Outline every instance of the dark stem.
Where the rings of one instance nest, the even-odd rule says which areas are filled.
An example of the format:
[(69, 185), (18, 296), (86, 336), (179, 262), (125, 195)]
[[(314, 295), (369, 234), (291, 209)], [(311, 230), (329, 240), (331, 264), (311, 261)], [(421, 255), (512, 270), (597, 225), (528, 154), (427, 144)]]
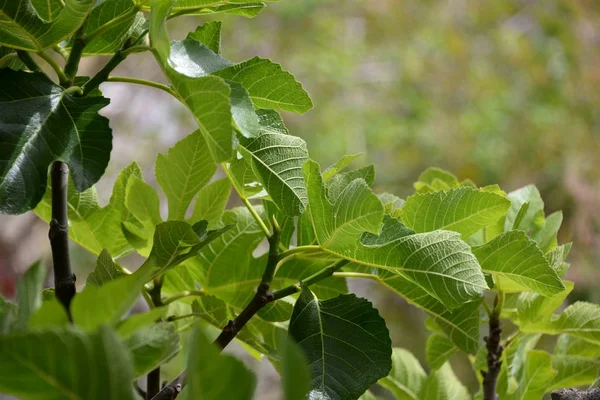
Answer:
[(493, 310), (489, 317), (489, 336), (484, 338), (488, 352), (487, 357), (487, 364), (488, 368), (487, 372), (481, 371), (483, 378), (483, 400), (498, 400), (498, 396), (496, 392), (496, 384), (502, 366), (501, 356), (503, 351), (503, 347), (500, 343), (501, 337), (500, 307), (498, 307), (498, 295), (495, 300), (495, 305)]
[[(250, 302), (234, 320), (230, 320), (219, 335), (214, 342), (223, 350), (235, 337), (251, 318), (266, 305), (273, 300), (273, 296), (270, 292), (270, 287), (279, 259), (278, 249), (280, 237), (280, 230), (275, 220), (273, 218), (273, 234), (268, 237), (269, 247), (269, 255), (262, 278), (255, 295)], [(180, 375), (167, 385), (155, 396), (150, 400), (172, 400), (176, 398), (185, 384), (186, 371), (183, 371)]]
[(83, 94), (84, 97), (99, 86), (99, 85), (107, 80), (111, 72), (122, 62), (126, 59), (127, 55), (125, 50), (133, 44), (133, 39), (129, 38), (121, 49), (116, 52), (98, 73), (88, 81), (82, 86)]
[(70, 303), (76, 292), (75, 285), (75, 276), (71, 271), (69, 252), (68, 230), (67, 188), (69, 171), (67, 165), (60, 161), (55, 161), (51, 167), (52, 209), (52, 219), (50, 223), (49, 236), (52, 251), (55, 282), (55, 293), (56, 297), (63, 305), (69, 314)]
[(85, 22), (77, 31), (74, 36), (73, 42), (70, 53), (64, 68), (64, 72), (67, 79), (65, 86), (71, 86), (77, 73), (79, 65), (85, 46), (84, 32)]
[(17, 50), (16, 52), (19, 59), (26, 65), (28, 69), (34, 72), (39, 72), (42, 70), (32, 57), (31, 54), (26, 51), (22, 50)]
[[(149, 400), (153, 399), (160, 391), (160, 366), (158, 366), (147, 375), (146, 399)], [(163, 306), (163, 304), (161, 296), (161, 292), (163, 284), (163, 276), (154, 279), (154, 284), (152, 288), (149, 292), (150, 297), (155, 307), (159, 307)]]

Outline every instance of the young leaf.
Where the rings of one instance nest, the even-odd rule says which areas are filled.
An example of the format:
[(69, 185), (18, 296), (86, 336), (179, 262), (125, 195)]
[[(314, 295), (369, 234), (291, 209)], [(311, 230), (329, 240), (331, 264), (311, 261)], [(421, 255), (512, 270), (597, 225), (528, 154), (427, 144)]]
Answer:
[(127, 208), (140, 222), (150, 228), (162, 222), (162, 219), (160, 215), (160, 199), (155, 189), (141, 179), (134, 176), (128, 180), (125, 199)]
[(307, 202), (306, 188), (302, 171), (302, 166), (308, 159), (308, 152), (306, 148), (306, 144), (302, 139), (292, 136), (275, 133), (264, 133), (257, 137), (250, 139), (240, 137), (240, 144), (243, 148), (242, 154), (250, 159), (253, 169), (272, 199), (283, 213), (290, 216), (298, 215), (303, 213)]
[(548, 353), (538, 350), (532, 350), (528, 352), (524, 367), (517, 391), (506, 398), (510, 400), (524, 400), (541, 398), (547, 392), (552, 381), (557, 373), (552, 367), (552, 358)]
[(519, 325), (520, 329), (525, 332), (535, 332), (538, 326), (546, 326), (550, 320), (554, 311), (560, 307), (570, 292), (573, 290), (574, 284), (568, 281), (564, 281), (566, 289), (559, 293), (551, 297), (547, 297), (534, 293), (529, 292), (519, 293), (517, 301), (517, 317), (514, 322)]
[(213, 182), (204, 187), (199, 191), (194, 205), (192, 217), (190, 218), (188, 222), (193, 223), (203, 220), (208, 221), (208, 227), (211, 228), (218, 226), (231, 193), (231, 184), (229, 179), (225, 178)]
[(446, 190), (459, 187), (460, 184), (456, 176), (449, 172), (435, 167), (430, 167), (422, 173), (414, 184), (415, 189), (420, 193), (425, 192), (432, 192), (442, 190)]
[(583, 302), (576, 302), (564, 310), (559, 316), (548, 325), (538, 327), (538, 332), (543, 333), (554, 334), (567, 333), (573, 336), (596, 344), (600, 344), (600, 305)]
[(562, 211), (558, 211), (548, 216), (545, 220), (542, 227), (538, 231), (533, 232), (532, 237), (538, 244), (540, 248), (543, 252), (547, 252), (554, 249), (558, 246), (557, 239), (557, 235), (563, 220), (563, 216)]
[(379, 384), (390, 391), (394, 395), (397, 400), (411, 400), (418, 399), (418, 396), (422, 389), (426, 376), (425, 372), (419, 362), (414, 355), (407, 350), (400, 348), (394, 348), (392, 356), (392, 368), (388, 376), (379, 380)]
[(255, 384), (255, 376), (245, 367), (242, 362), (230, 355), (220, 354), (220, 350), (215, 345), (211, 343), (203, 330), (198, 328), (193, 332), (189, 350), (187, 375), (188, 393), (188, 399), (218, 400), (229, 398), (243, 400), (252, 400)]
[(431, 369), (436, 370), (442, 367), (458, 349), (447, 337), (439, 334), (434, 334), (429, 336), (426, 347), (426, 359)]
[(117, 334), (122, 338), (126, 338), (130, 336), (138, 330), (154, 324), (165, 317), (168, 310), (167, 306), (153, 308), (146, 312), (132, 315), (123, 320), (117, 325), (116, 330)]
[(148, 279), (137, 273), (113, 280), (101, 286), (86, 286), (83, 291), (74, 297), (71, 307), (71, 312), (74, 320), (78, 326), (88, 331), (92, 331), (103, 325), (115, 325), (119, 320), (133, 305), (139, 296), (143, 285)]
[[(46, 189), (48, 166), (57, 159), (65, 161), (69, 166), (76, 189), (80, 192), (88, 188), (101, 177), (108, 163), (112, 146), (112, 133), (106, 118), (99, 115), (98, 111), (109, 103), (108, 99), (97, 95), (77, 99), (40, 73), (33, 74), (5, 69), (0, 69), (0, 81), (4, 82), (0, 98), (0, 124), (11, 128), (0, 131), (0, 140), (3, 144), (0, 154), (0, 213), (19, 214), (32, 209), (39, 203)], [(32, 118), (32, 112), (37, 118)]]
[(74, 330), (48, 330), (8, 336), (0, 336), (0, 392), (16, 396), (23, 399), (87, 399), (91, 400), (112, 399), (135, 400), (132, 388), (133, 374), (129, 353), (115, 334), (106, 327), (101, 327), (97, 333), (86, 335)]
[(44, 301), (41, 306), (30, 318), (28, 328), (32, 330), (48, 329), (54, 327), (67, 327), (70, 322), (69, 317), (66, 312), (65, 307), (55, 298), (51, 298), (53, 299)]
[[(79, 194), (69, 180), (68, 201), (69, 233), (70, 239), (77, 243), (95, 255), (99, 255), (103, 249), (107, 249), (113, 257), (119, 258), (133, 251), (133, 247), (128, 242), (121, 228), (121, 224), (136, 221), (135, 217), (126, 209), (125, 198), (126, 190), (129, 180), (133, 177), (142, 178), (142, 173), (137, 163), (132, 163), (119, 174), (115, 183), (110, 201), (107, 206), (100, 208), (94, 186)], [(51, 191), (49, 187), (44, 197), (35, 210), (36, 214), (48, 223), (51, 219)]]
[(339, 173), (335, 175), (329, 180), (326, 183), (327, 193), (330, 200), (334, 203), (342, 192), (350, 185), (350, 183), (356, 179), (362, 178), (370, 188), (375, 180), (375, 172), (373, 164), (368, 166), (346, 172)]
[(439, 369), (431, 373), (427, 378), (423, 384), (422, 390), (419, 398), (423, 400), (442, 400), (465, 399), (469, 398), (469, 393), (467, 389), (458, 379), (455, 375), (449, 363), (446, 363)]
[[(0, 26), (0, 44), (10, 47), (33, 52), (41, 51), (58, 43), (72, 35), (84, 21), (93, 5), (94, 0), (65, 0), (63, 9), (58, 13), (56, 4), (49, 13), (38, 14), (37, 9), (31, 6), (28, 0), (12, 0), (3, 2), (0, 11), (3, 15), (3, 22)], [(45, 7), (50, 6), (47, 1)], [(2, 78), (2, 82), (9, 82)]]
[(95, 268), (88, 276), (86, 283), (88, 285), (101, 286), (120, 277), (126, 275), (123, 271), (117, 267), (110, 254), (106, 249), (103, 249), (98, 257)]
[(507, 292), (531, 290), (546, 296), (551, 296), (564, 290), (565, 286), (534, 241), (528, 238), (524, 231), (509, 231), (497, 237), (485, 245), (473, 248), (473, 252), (479, 261), (483, 271), (493, 275), (498, 288)]
[(310, 375), (307, 362), (306, 357), (298, 345), (292, 340), (283, 336), (279, 342), (278, 349), (281, 355), (281, 372), (283, 392), (283, 400), (305, 400), (310, 390)]
[(183, 221), (169, 221), (157, 225), (154, 235), (152, 250), (148, 258), (136, 273), (149, 280), (180, 264), (184, 261), (196, 255), (198, 251), (216, 239), (223, 233), (227, 231), (231, 226), (226, 226), (218, 230), (198, 233), (194, 228), (197, 224), (193, 226)]
[[(219, 0), (215, 1), (211, 0), (179, 0), (172, 9), (170, 13), (201, 14), (208, 14), (224, 12), (230, 14), (241, 15), (250, 18), (255, 17), (265, 6), (263, 0), (247, 0), (243, 1), (237, 0), (233, 2), (229, 0)], [(275, 0), (266, 0), (269, 1), (277, 1)]]
[(112, 55), (115, 51), (119, 50), (128, 38), (133, 37), (137, 38), (142, 33), (145, 20), (142, 12), (130, 13), (135, 3), (131, 0), (104, 0), (95, 6), (90, 13), (86, 21), (84, 29), (84, 34), (89, 35), (100, 27), (116, 18), (128, 13), (129, 17), (125, 18), (121, 22), (107, 30), (87, 44), (84, 49), (84, 55)]
[(42, 299), (42, 291), (47, 272), (46, 268), (42, 263), (38, 261), (29, 268), (17, 285), (17, 301), (18, 306), (17, 310), (15, 323), (13, 329), (16, 330), (25, 330), (31, 317), (41, 305)]
[(167, 361), (177, 354), (180, 349), (179, 344), (180, 338), (173, 325), (168, 323), (159, 323), (150, 325), (136, 331), (125, 340), (125, 345), (131, 353), (134, 369), (134, 376), (139, 377), (149, 372), (158, 366)]
[(471, 188), (457, 188), (446, 191), (419, 193), (407, 198), (402, 210), (402, 220), (410, 228), (418, 232), (427, 232), (440, 229), (460, 232), (464, 240), (479, 230), (494, 223), (506, 214), (511, 203), (505, 198), (493, 193), (484, 192)]
[(362, 153), (351, 155), (346, 155), (332, 165), (325, 169), (326, 170), (322, 173), (323, 179), (326, 182), (334, 176), (339, 173), (350, 164), (354, 160), (362, 155)]
[(221, 31), (221, 21), (211, 21), (199, 26), (198, 26), (194, 32), (190, 32), (187, 37), (189, 39), (197, 40), (218, 55), (220, 53)]
[(580, 356), (588, 358), (596, 358), (600, 357), (600, 345), (591, 343), (585, 340), (566, 334), (562, 334), (558, 337), (553, 354), (555, 355), (574, 356)]
[(169, 215), (169, 220), (184, 220), (187, 209), (193, 198), (210, 180), (217, 168), (211, 157), (207, 157), (208, 150), (206, 142), (199, 130), (195, 131), (180, 141), (168, 151), (167, 155), (159, 154), (156, 160), (155, 172), (157, 181), (168, 199)]
[[(506, 216), (504, 226), (505, 231), (511, 230), (514, 225), (518, 217), (520, 218), (519, 229), (526, 231), (530, 231), (535, 229), (539, 223), (539, 217), (543, 215), (544, 203), (538, 190), (534, 185), (529, 185), (509, 193), (507, 196), (511, 202), (511, 206)], [(525, 203), (529, 203), (524, 216), (520, 217), (519, 216), (519, 212)]]
[(391, 359), (391, 343), (385, 322), (367, 300), (358, 298), (353, 295), (343, 295), (331, 300), (319, 301), (307, 287), (303, 287), (302, 292), (295, 305), (289, 328), (290, 334), (303, 350), (308, 359), (311, 377), (309, 397), (320, 397), (342, 399), (356, 399), (379, 379), (387, 376), (392, 366)]
[(308, 94), (291, 73), (282, 69), (280, 65), (268, 59), (255, 57), (246, 61), (215, 72), (217, 76), (240, 83), (249, 93), (252, 100), (258, 108), (277, 109), (303, 114), (312, 108), (312, 102)]

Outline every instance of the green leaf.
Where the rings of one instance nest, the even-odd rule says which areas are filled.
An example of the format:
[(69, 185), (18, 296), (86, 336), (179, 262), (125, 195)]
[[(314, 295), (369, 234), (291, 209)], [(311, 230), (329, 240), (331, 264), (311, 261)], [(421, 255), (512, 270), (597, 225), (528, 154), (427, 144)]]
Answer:
[(320, 301), (304, 286), (302, 292), (295, 305), (289, 328), (290, 334), (300, 346), (308, 358), (311, 377), (309, 398), (356, 399), (379, 379), (387, 376), (392, 366), (391, 359), (391, 343), (385, 322), (367, 300), (358, 298), (353, 295), (342, 295), (330, 300)]
[(128, 181), (125, 198), (127, 209), (141, 222), (145, 225), (152, 227), (162, 222), (162, 219), (160, 215), (160, 200), (158, 194), (154, 188), (139, 178), (133, 176)]
[[(0, 68), (9, 68), (16, 71), (26, 69), (25, 65), (18, 57), (14, 49), (9, 48), (0, 46)], [(8, 55), (10, 57), (4, 57)]]
[[(113, 257), (119, 258), (133, 251), (133, 247), (128, 242), (121, 228), (121, 224), (136, 221), (132, 214), (127, 210), (125, 202), (126, 188), (129, 180), (133, 177), (141, 178), (141, 171), (137, 163), (132, 163), (119, 174), (115, 183), (109, 205), (102, 208), (98, 204), (96, 191), (93, 187), (79, 194), (69, 180), (68, 197), (69, 238), (95, 255), (99, 255), (103, 249), (107, 249)], [(49, 188), (34, 212), (48, 223), (51, 219), (51, 192)]]
[(197, 40), (218, 55), (220, 53), (221, 31), (221, 21), (211, 21), (197, 27), (195, 31), (188, 34), (187, 38)]
[[(479, 307), (482, 300), (468, 302), (452, 310), (448, 310), (446, 305), (426, 292), (425, 290), (401, 275), (396, 274), (390, 271), (377, 269), (372, 272), (382, 284), (386, 286), (403, 297), (410, 303), (424, 310), (433, 317), (436, 324), (439, 325), (448, 337), (458, 348), (468, 353), (474, 353), (478, 348), (480, 332), (479, 328), (480, 322)], [(370, 273), (363, 268), (361, 272)]]
[(563, 215), (561, 210), (552, 214), (546, 218), (542, 227), (538, 231), (533, 232), (532, 237), (538, 244), (540, 248), (543, 252), (547, 252), (554, 249), (558, 246), (557, 239), (557, 235), (563, 220)]
[(379, 384), (390, 391), (394, 395), (397, 400), (414, 400), (419, 398), (418, 395), (421, 391), (424, 382), (426, 378), (426, 374), (421, 365), (414, 355), (407, 350), (400, 348), (394, 348), (392, 356), (392, 368), (388, 376), (379, 380)]
[(566, 333), (578, 338), (591, 342), (595, 344), (600, 344), (600, 305), (583, 302), (576, 302), (567, 308), (547, 326), (538, 326), (538, 333), (557, 334)]
[(11, 331), (13, 326), (16, 319), (17, 311), (17, 305), (11, 302), (6, 300), (0, 295), (0, 334), (5, 334)]
[(430, 167), (422, 173), (414, 184), (415, 189), (420, 193), (427, 192), (432, 192), (442, 190), (446, 190), (459, 187), (460, 185), (456, 176), (449, 172), (435, 167)]
[(207, 157), (208, 149), (206, 142), (200, 131), (196, 131), (180, 141), (168, 151), (167, 155), (159, 154), (156, 160), (155, 172), (158, 183), (163, 190), (168, 200), (169, 214), (169, 220), (183, 220), (187, 210), (193, 198), (210, 180), (217, 168), (211, 157)]
[(350, 185), (350, 183), (356, 179), (362, 178), (370, 188), (375, 179), (375, 172), (373, 164), (369, 166), (349, 171), (336, 174), (331, 179), (326, 182), (327, 193), (330, 200), (334, 203), (342, 192)]
[(334, 176), (339, 173), (350, 164), (354, 160), (362, 155), (362, 153), (351, 155), (345, 155), (339, 160), (335, 163), (327, 168), (323, 173), (323, 180), (326, 182)]
[(277, 109), (303, 114), (312, 108), (312, 102), (308, 94), (291, 73), (282, 69), (280, 65), (269, 60), (258, 57), (255, 57), (246, 61), (215, 72), (215, 75), (241, 84), (248, 92), (255, 105), (260, 108)]
[(306, 357), (298, 345), (292, 340), (283, 336), (278, 343), (278, 349), (281, 355), (281, 363), (280, 367), (281, 373), (283, 393), (283, 400), (306, 400), (310, 387), (310, 374)]
[[(88, 56), (93, 55), (113, 55), (114, 52), (120, 49), (127, 39), (131, 37), (138, 38), (142, 32), (145, 19), (142, 12), (130, 14), (132, 15), (116, 25), (110, 28), (87, 44), (84, 49), (84, 55)], [(135, 6), (133, 0), (104, 0), (94, 7), (87, 18), (84, 30), (84, 35), (89, 35), (103, 25), (128, 12)]]
[(69, 318), (63, 305), (55, 298), (50, 300), (44, 301), (41, 306), (31, 317), (28, 327), (30, 330), (43, 329), (47, 329), (51, 327), (67, 327), (70, 322)]
[(132, 315), (123, 320), (117, 325), (116, 330), (119, 335), (120, 336), (125, 338), (130, 336), (138, 330), (154, 324), (158, 321), (164, 318), (168, 310), (167, 306), (153, 308), (146, 312)]
[(506, 399), (515, 400), (520, 400), (537, 399), (542, 398), (543, 394), (547, 392), (550, 385), (557, 373), (552, 367), (552, 358), (548, 353), (538, 350), (532, 350), (528, 352), (523, 371), (517, 391), (511, 395)]
[[(58, 12), (56, 3), (53, 4), (51, 12), (43, 12), (39, 15), (37, 10), (42, 4), (40, 0), (35, 1), (36, 8), (32, 7), (29, 0), (13, 0), (4, 2), (0, 8), (1, 21), (0, 30), (0, 44), (5, 46), (33, 52), (38, 52), (58, 43), (72, 35), (83, 23), (94, 3), (94, 0), (64, 0), (64, 8)], [(3, 77), (1, 82), (9, 82)]]
[(468, 390), (458, 379), (455, 375), (449, 363), (446, 363), (439, 369), (431, 373), (424, 382), (420, 396), (420, 400), (441, 400), (468, 399), (470, 396)]
[[(324, 268), (333, 263), (336, 259), (319, 259), (307, 257), (305, 258), (297, 254), (294, 258), (283, 263), (278, 269), (272, 283), (273, 289), (280, 289), (296, 283), (320, 271)], [(325, 300), (336, 297), (341, 294), (349, 293), (346, 280), (330, 277), (317, 282), (310, 286), (311, 291), (321, 300)]]
[(31, 317), (41, 305), (42, 299), (42, 291), (47, 272), (46, 267), (39, 260), (30, 267), (18, 283), (17, 288), (17, 306), (16, 318), (13, 330), (25, 330)]
[[(509, 231), (515, 224), (517, 217), (521, 218), (519, 225), (520, 229), (528, 232), (533, 230), (537, 227), (539, 227), (541, 217), (543, 218), (544, 203), (538, 190), (534, 185), (529, 185), (509, 193), (507, 196), (511, 202), (511, 206), (506, 216), (504, 227), (505, 231)], [(525, 203), (529, 203), (524, 216), (520, 217), (519, 216), (519, 212)]]
[(193, 229), (192, 225), (182, 221), (168, 221), (157, 225), (154, 235), (152, 250), (148, 258), (136, 273), (140, 273), (147, 281), (153, 278), (180, 264), (186, 260), (196, 255), (198, 251), (216, 239), (223, 233), (227, 231), (232, 226), (226, 226), (218, 230), (205, 232), (204, 234), (200, 235)]
[(64, 7), (64, 3), (59, 0), (30, 0), (31, 4), (40, 18), (44, 21), (50, 22), (56, 19)]
[(107, 328), (103, 327), (97, 333), (86, 335), (74, 330), (48, 330), (40, 332), (31, 332), (8, 336), (0, 336), (0, 392), (16, 396), (22, 399), (79, 399), (83, 400), (116, 399), (135, 400), (132, 388), (133, 374), (129, 353), (115, 334)]
[(256, 380), (253, 374), (246, 368), (242, 362), (230, 355), (220, 353), (220, 349), (211, 343), (202, 329), (194, 329), (189, 347), (188, 366), (186, 379), (188, 387), (188, 399), (219, 400), (227, 398), (243, 400), (252, 400)]
[[(251, 18), (255, 17), (265, 6), (263, 0), (230, 1), (224, 0), (215, 1), (213, 0), (179, 0), (171, 10), (171, 15), (176, 14), (206, 14), (223, 13), (239, 15)], [(266, 0), (269, 1), (277, 1), (275, 0)]]
[(442, 231), (420, 234), (416, 234), (396, 220), (388, 216), (383, 218), (384, 224), (381, 228), (381, 236), (378, 236), (383, 215), (383, 204), (371, 191), (363, 179), (356, 179), (341, 193), (333, 206), (327, 198), (318, 166), (315, 162), (309, 161), (304, 165), (305, 179), (307, 183), (309, 203), (308, 211), (319, 243), (324, 250), (338, 256), (364, 265), (387, 270), (402, 275), (422, 287), (425, 291), (439, 300), (448, 308), (455, 308), (479, 295), (487, 286), (479, 265), (470, 251), (470, 247), (460, 239), (457, 233)]
[(447, 337), (439, 334), (434, 334), (429, 336), (426, 347), (426, 359), (431, 369), (436, 370), (442, 367), (458, 349)]
[(473, 252), (479, 261), (483, 271), (492, 274), (495, 279), (497, 287), (501, 290), (508, 292), (531, 290), (546, 296), (551, 296), (564, 290), (565, 286), (534, 241), (528, 238), (524, 231), (509, 231), (497, 237), (485, 245), (473, 248)]
[(306, 187), (302, 171), (302, 166), (308, 159), (308, 153), (305, 142), (301, 139), (296, 137), (277, 133), (264, 133), (257, 137), (250, 139), (239, 137), (240, 144), (243, 148), (242, 154), (251, 160), (253, 170), (269, 194), (271, 198), (283, 213), (290, 216), (294, 216), (303, 213), (307, 202)]
[(521, 205), (521, 206), (515, 218), (513, 225), (512, 230), (518, 230), (520, 226), (522, 221), (525, 217), (527, 213), (529, 206), (530, 202), (526, 202)]
[(231, 128), (230, 87), (224, 80), (211, 76), (206, 76), (207, 72), (203, 70), (206, 56), (210, 61), (220, 60), (214, 68), (221, 69), (232, 63), (220, 57), (197, 41), (192, 39), (174, 42), (170, 45), (165, 23), (170, 9), (175, 2), (171, 0), (162, 0), (153, 3), (151, 12), (149, 33), (152, 46), (156, 49), (155, 55), (181, 101), (190, 109), (196, 119), (200, 131), (207, 143), (210, 152), (215, 162), (229, 161), (233, 154), (233, 133)]
[(180, 349), (179, 344), (180, 338), (173, 325), (168, 323), (159, 323), (145, 327), (136, 331), (125, 340), (125, 345), (131, 353), (134, 369), (134, 376), (139, 377), (146, 374), (158, 366), (167, 361), (177, 354)]
[(95, 269), (87, 276), (86, 285), (101, 286), (120, 277), (126, 275), (123, 271), (117, 267), (110, 254), (105, 248), (98, 257)]
[(112, 133), (106, 118), (99, 115), (98, 111), (110, 102), (102, 96), (91, 96), (76, 99), (40, 73), (34, 74), (6, 69), (0, 69), (0, 81), (4, 82), (2, 93), (0, 93), (0, 124), (11, 128), (0, 131), (0, 140), (3, 144), (0, 154), (0, 213), (19, 214), (32, 209), (39, 203), (46, 189), (48, 166), (54, 161), (60, 159), (68, 164), (76, 188), (80, 192), (88, 188), (102, 176), (109, 160), (112, 143)]
[(224, 178), (213, 182), (202, 188), (198, 193), (194, 206), (192, 216), (189, 221), (191, 224), (205, 219), (209, 223), (208, 227), (211, 228), (218, 226), (231, 193), (231, 184), (228, 178)]
[(143, 275), (136, 272), (136, 274), (120, 277), (101, 286), (97, 286), (89, 285), (72, 300), (71, 311), (73, 319), (78, 326), (88, 331), (92, 331), (103, 325), (115, 325), (120, 319), (133, 305), (139, 296), (142, 289), (142, 285), (148, 280)]
[(455, 231), (461, 233), (463, 239), (468, 238), (480, 229), (493, 224), (506, 214), (510, 204), (507, 199), (497, 194), (485, 192), (471, 188), (457, 188), (446, 191), (419, 193), (407, 198), (402, 210), (402, 220), (410, 228), (419, 233), (432, 231), (440, 229)]
[(547, 325), (552, 317), (553, 312), (561, 306), (568, 295), (573, 289), (574, 285), (572, 282), (564, 281), (566, 289), (559, 293), (551, 297), (547, 297), (534, 293), (529, 292), (519, 293), (517, 301), (517, 320), (513, 322), (518, 324), (521, 330), (525, 332), (536, 332), (537, 327)]
[(554, 351), (554, 355), (563, 355), (580, 356), (588, 358), (596, 358), (600, 357), (600, 345), (594, 344), (582, 339), (565, 334), (562, 334), (558, 337)]
[(552, 382), (550, 387), (546, 388), (546, 393), (557, 389), (587, 385), (591, 384), (597, 378), (599, 363), (597, 360), (579, 356), (561, 355), (552, 355), (552, 368), (558, 372)]
[(394, 195), (387, 193), (382, 193), (377, 195), (379, 199), (380, 199), (384, 206), (384, 212), (395, 218), (400, 219), (402, 212), (402, 208), (405, 202), (404, 200)]
[(227, 80), (227, 82), (231, 88), (230, 98), (232, 118), (239, 133), (246, 138), (252, 138), (258, 136), (261, 129), (259, 118), (257, 114), (247, 91), (243, 88), (241, 84)]

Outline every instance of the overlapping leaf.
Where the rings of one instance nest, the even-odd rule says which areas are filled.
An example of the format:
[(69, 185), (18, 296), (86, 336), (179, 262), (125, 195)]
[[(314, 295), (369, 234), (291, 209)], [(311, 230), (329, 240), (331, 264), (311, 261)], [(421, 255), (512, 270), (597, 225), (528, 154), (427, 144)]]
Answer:
[(419, 398), (422, 400), (442, 400), (465, 399), (469, 398), (469, 392), (465, 386), (460, 382), (454, 373), (449, 363), (445, 363), (440, 369), (431, 372), (423, 384), (422, 390)]
[[(83, 23), (94, 4), (94, 0), (65, 0), (63, 9), (55, 2), (46, 2), (45, 7), (51, 6), (50, 11), (38, 13), (42, 9), (42, 5), (39, 1), (35, 3), (36, 8), (27, 0), (10, 0), (3, 2), (0, 8), (0, 44), (5, 46), (33, 52), (38, 52), (58, 43), (72, 35)], [(3, 77), (2, 82), (7, 82)]]
[(112, 399), (135, 400), (131, 384), (134, 377), (128, 350), (113, 332), (104, 327), (94, 334), (86, 335), (74, 330), (47, 330), (39, 332), (29, 332), (17, 335), (0, 336), (0, 391), (24, 399), (84, 399), (89, 400)]
[(188, 365), (186, 379), (187, 383), (188, 399), (216, 400), (231, 398), (243, 400), (252, 400), (256, 379), (253, 374), (246, 368), (242, 362), (227, 354), (220, 354), (220, 350), (212, 343), (201, 329), (196, 329), (192, 335), (189, 348)]
[(217, 54), (221, 53), (220, 52), (221, 40), (221, 21), (211, 21), (197, 27), (195, 31), (189, 33), (187, 37), (189, 39), (193, 39), (198, 41)]
[(126, 274), (123, 271), (117, 267), (108, 251), (104, 248), (98, 257), (95, 268), (88, 276), (86, 284), (90, 285), (99, 286), (114, 280)]
[(290, 334), (303, 350), (308, 360), (311, 377), (309, 398), (356, 399), (379, 379), (387, 376), (392, 366), (391, 357), (391, 343), (385, 322), (367, 300), (358, 298), (353, 295), (342, 295), (331, 300), (319, 301), (305, 286), (295, 305), (289, 328)]
[(88, 188), (102, 176), (109, 160), (112, 143), (112, 132), (108, 125), (108, 120), (97, 113), (100, 109), (107, 105), (109, 101), (100, 95), (96, 95), (75, 99), (40, 73), (30, 74), (5, 68), (0, 71), (0, 80), (4, 83), (0, 95), (0, 124), (4, 127), (0, 132), (0, 140), (3, 144), (0, 154), (0, 212), (15, 214), (22, 213), (32, 209), (39, 203), (46, 189), (48, 166), (55, 160), (63, 160), (68, 164), (77, 190), (82, 191)]
[(272, 199), (285, 214), (292, 216), (301, 214), (304, 210), (307, 202), (306, 188), (302, 171), (302, 165), (309, 159), (305, 141), (297, 137), (278, 133), (264, 133), (251, 139), (240, 138), (240, 143), (244, 150), (243, 154), (248, 154), (252, 164), (253, 169)]
[(184, 219), (187, 210), (193, 198), (215, 173), (216, 167), (212, 159), (208, 155), (208, 148), (205, 140), (199, 131), (195, 131), (180, 141), (164, 155), (160, 153), (157, 158), (155, 172), (157, 180), (168, 200), (169, 214), (169, 219), (180, 220)]
[(164, 323), (159, 323), (147, 326), (132, 333), (125, 341), (125, 345), (130, 352), (134, 368), (134, 376), (138, 377), (148, 373), (156, 367), (167, 361), (178, 353), (180, 349), (179, 344), (180, 338), (172, 324)]
[(431, 369), (436, 370), (442, 367), (458, 349), (447, 337), (439, 334), (434, 334), (428, 337), (426, 348), (426, 356), (427, 362), (431, 368)]
[(552, 368), (558, 372), (554, 377), (551, 384), (546, 390), (548, 392), (558, 389), (590, 385), (596, 378), (598, 374), (599, 362), (594, 359), (580, 356), (564, 355), (552, 355)]
[(509, 292), (531, 290), (546, 296), (557, 294), (566, 288), (544, 255), (533, 240), (529, 239), (523, 231), (509, 231), (497, 237), (485, 245), (474, 248), (473, 252), (479, 261), (483, 271), (490, 273), (495, 276), (497, 288)]
[(387, 377), (379, 380), (379, 384), (390, 391), (394, 395), (397, 400), (413, 400), (418, 399), (426, 378), (426, 374), (421, 365), (414, 355), (407, 350), (400, 348), (394, 348), (392, 355), (392, 369)]
[(509, 201), (505, 198), (496, 194), (465, 187), (436, 192), (418, 193), (407, 198), (402, 210), (402, 220), (409, 227), (417, 232), (427, 232), (441, 229), (460, 232), (464, 240), (482, 228), (493, 224), (505, 215), (510, 205)]
[(552, 368), (552, 358), (548, 353), (537, 350), (532, 350), (528, 352), (519, 384), (517, 390), (511, 395), (505, 398), (512, 400), (525, 400), (542, 398), (543, 394), (547, 392), (550, 384), (558, 372)]
[(396, 274), (401, 274), (423, 288), (425, 292), (441, 301), (448, 308), (455, 308), (479, 295), (487, 286), (479, 266), (468, 245), (462, 241), (457, 233), (446, 231), (439, 231), (417, 234), (403, 226), (400, 222), (388, 216), (384, 220), (384, 225), (381, 229), (382, 234), (378, 236), (383, 215), (383, 204), (371, 191), (362, 179), (353, 180), (339, 196), (335, 204), (331, 204), (325, 194), (325, 190), (317, 163), (309, 161), (304, 165), (305, 177), (308, 189), (309, 205), (308, 210), (319, 244), (327, 251), (360, 264), (387, 270)]

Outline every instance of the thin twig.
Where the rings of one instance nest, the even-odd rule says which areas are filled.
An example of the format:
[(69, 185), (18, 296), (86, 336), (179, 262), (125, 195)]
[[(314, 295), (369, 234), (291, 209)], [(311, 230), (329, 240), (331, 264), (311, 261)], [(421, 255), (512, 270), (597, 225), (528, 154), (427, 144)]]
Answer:
[(69, 170), (67, 165), (60, 161), (56, 161), (52, 164), (51, 171), (52, 203), (52, 219), (50, 223), (49, 238), (52, 250), (55, 282), (55, 291), (56, 297), (66, 309), (68, 314), (70, 315), (69, 307), (72, 299), (75, 295), (76, 290), (75, 285), (75, 276), (71, 271), (69, 248), (67, 194), (67, 187)]
[[(147, 375), (146, 399), (150, 400), (160, 392), (160, 365), (159, 365)], [(151, 290), (148, 291), (149, 296), (151, 299), (155, 307), (160, 307), (164, 305), (162, 301), (161, 294), (164, 279), (163, 275), (154, 279), (154, 284)]]
[(62, 69), (52, 56), (43, 51), (38, 53), (37, 53), (39, 57), (43, 59), (53, 69), (59, 80), (59, 83), (64, 86), (66, 84), (67, 80), (67, 79)]
[(125, 43), (121, 49), (115, 52), (115, 53), (99, 72), (97, 73), (89, 80), (82, 86), (83, 90), (83, 95), (86, 96), (95, 89), (102, 83), (106, 81), (113, 70), (122, 62), (126, 59), (127, 55), (125, 52), (127, 48), (132, 45), (132, 40), (130, 37)]

